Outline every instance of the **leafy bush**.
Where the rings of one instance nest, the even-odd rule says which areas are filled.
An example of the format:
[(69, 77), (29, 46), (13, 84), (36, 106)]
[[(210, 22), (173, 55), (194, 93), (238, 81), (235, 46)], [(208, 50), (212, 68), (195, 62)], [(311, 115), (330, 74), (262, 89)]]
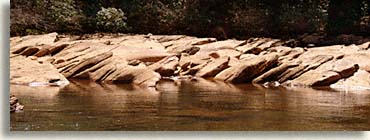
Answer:
[(127, 31), (128, 29), (126, 22), (127, 19), (124, 13), (121, 9), (111, 8), (101, 8), (101, 10), (97, 12), (96, 17), (96, 24), (98, 27), (98, 29), (105, 31), (117, 32), (122, 31)]
[(36, 0), (36, 5), (38, 10), (39, 9), (44, 17), (47, 25), (46, 30), (53, 31), (66, 32), (71, 32), (79, 30), (81, 30), (80, 23), (82, 16), (83, 18), (82, 12), (78, 7), (75, 0)]

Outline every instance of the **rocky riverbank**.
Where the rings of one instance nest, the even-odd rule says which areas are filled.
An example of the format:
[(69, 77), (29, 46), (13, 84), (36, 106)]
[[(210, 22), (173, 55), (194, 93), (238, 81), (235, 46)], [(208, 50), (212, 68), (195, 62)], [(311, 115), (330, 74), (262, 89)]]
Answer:
[(192, 76), (234, 83), (251, 83), (279, 86), (330, 86), (334, 88), (344, 88), (353, 87), (357, 89), (370, 89), (370, 42), (357, 45), (336, 45), (311, 48), (295, 47), (289, 46), (291, 42), (268, 38), (253, 38), (246, 40), (230, 40), (218, 41), (213, 38), (201, 38), (179, 35), (127, 35), (123, 34), (105, 35), (66, 36), (55, 33), (41, 35), (17, 37), (10, 38), (10, 82), (16, 84), (41, 85), (63, 85), (68, 84), (68, 78), (77, 78), (90, 79), (97, 82), (103, 82), (114, 83), (118, 82), (131, 83), (136, 85), (153, 87), (161, 79), (173, 79)]

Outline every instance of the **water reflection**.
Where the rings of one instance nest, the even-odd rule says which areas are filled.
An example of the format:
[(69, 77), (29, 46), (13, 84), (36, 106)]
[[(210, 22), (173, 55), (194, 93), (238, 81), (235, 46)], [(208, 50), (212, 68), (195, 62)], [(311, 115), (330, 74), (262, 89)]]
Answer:
[(25, 110), (20, 113), (11, 114), (11, 130), (370, 130), (370, 94), (362, 92), (341, 92), (324, 89), (300, 88), (277, 88), (267, 89), (260, 86), (247, 84), (237, 85), (212, 80), (198, 79), (196, 80), (184, 80), (179, 82), (161, 81), (156, 88), (145, 88), (126, 85), (99, 84), (87, 81), (72, 81), (71, 84), (61, 89), (53, 87), (32, 88), (21, 86), (11, 85), (11, 93), (16, 95), (25, 106)]

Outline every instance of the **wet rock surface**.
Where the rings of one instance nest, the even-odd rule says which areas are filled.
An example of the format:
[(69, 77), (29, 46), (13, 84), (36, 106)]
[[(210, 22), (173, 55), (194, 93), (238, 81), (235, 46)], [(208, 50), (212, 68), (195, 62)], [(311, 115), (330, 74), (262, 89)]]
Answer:
[[(11, 37), (11, 82), (16, 83), (46, 82), (63, 80), (63, 76), (67, 78), (80, 78), (89, 79), (99, 82), (122, 82), (145, 86), (155, 86), (158, 81), (166, 77), (187, 76), (201, 77), (236, 83), (247, 83), (251, 82), (261, 84), (268, 82), (272, 82), (276, 85), (303, 86), (329, 86), (335, 83), (355, 81), (360, 78), (356, 73), (360, 71), (365, 72), (370, 72), (370, 57), (369, 42), (361, 41), (359, 45), (354, 44), (325, 46), (310, 48), (299, 47), (294, 40), (283, 41), (278, 39), (264, 38), (251, 38), (247, 40), (230, 40), (218, 41), (213, 38), (201, 38), (179, 35), (91, 35), (83, 37), (65, 36), (51, 33), (43, 35), (18, 37)], [(321, 36), (305, 36), (301, 39), (306, 43), (313, 43), (322, 41)], [(53, 72), (51, 77), (47, 77), (46, 71)], [(33, 70), (39, 72), (37, 78), (33, 78), (35, 74)], [(27, 66), (23, 63), (23, 59), (31, 64)]]

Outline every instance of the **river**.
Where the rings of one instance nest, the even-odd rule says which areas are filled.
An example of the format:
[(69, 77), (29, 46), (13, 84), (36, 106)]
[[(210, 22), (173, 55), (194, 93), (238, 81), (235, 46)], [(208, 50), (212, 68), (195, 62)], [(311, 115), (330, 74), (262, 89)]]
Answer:
[(10, 92), (15, 95), (25, 107), (23, 111), (10, 114), (10, 130), (15, 131), (63, 130), (192, 130), (370, 130), (370, 91), (336, 91), (325, 88), (318, 89), (308, 88), (265, 88), (248, 84), (235, 85), (217, 81), (199, 79), (194, 81), (187, 80), (174, 82), (170, 81), (160, 81), (156, 88), (144, 88), (123, 84), (99, 84), (83, 80), (73, 81), (67, 86), (62, 88), (54, 87), (32, 87), (17, 85), (10, 85)]

